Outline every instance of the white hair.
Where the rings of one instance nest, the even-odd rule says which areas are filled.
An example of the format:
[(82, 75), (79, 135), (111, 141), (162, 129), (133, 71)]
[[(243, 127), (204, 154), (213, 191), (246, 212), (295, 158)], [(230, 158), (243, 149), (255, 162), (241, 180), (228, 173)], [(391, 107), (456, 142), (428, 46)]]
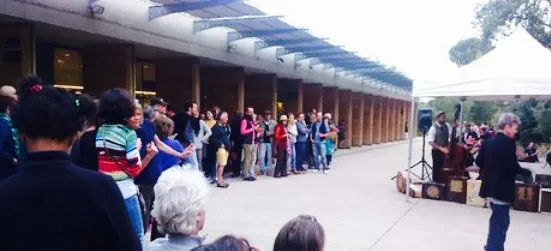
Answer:
[(503, 130), (507, 125), (511, 126), (514, 124), (520, 125), (521, 123), (521, 122), (518, 116), (513, 113), (502, 113), (499, 117), (498, 125), (497, 126), (499, 130)]
[(160, 229), (166, 234), (191, 234), (197, 231), (197, 221), (200, 213), (204, 212), (208, 197), (209, 189), (208, 184), (202, 172), (195, 169), (185, 169), (174, 167), (163, 172), (160, 176), (154, 188), (155, 198), (153, 208), (151, 214), (156, 219)]

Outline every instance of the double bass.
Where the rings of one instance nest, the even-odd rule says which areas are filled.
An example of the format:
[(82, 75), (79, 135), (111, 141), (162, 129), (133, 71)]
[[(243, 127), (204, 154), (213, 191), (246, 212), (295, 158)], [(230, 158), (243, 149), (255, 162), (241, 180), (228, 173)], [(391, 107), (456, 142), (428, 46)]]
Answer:
[(462, 108), (461, 104), (457, 104), (455, 108), (454, 119), (451, 124), (452, 126), (450, 136), (450, 143), (448, 147), (448, 153), (444, 162), (442, 173), (442, 180), (447, 182), (451, 176), (463, 176), (465, 169), (466, 149), (459, 144), (459, 140), (457, 136), (457, 129), (460, 123), (460, 116)]

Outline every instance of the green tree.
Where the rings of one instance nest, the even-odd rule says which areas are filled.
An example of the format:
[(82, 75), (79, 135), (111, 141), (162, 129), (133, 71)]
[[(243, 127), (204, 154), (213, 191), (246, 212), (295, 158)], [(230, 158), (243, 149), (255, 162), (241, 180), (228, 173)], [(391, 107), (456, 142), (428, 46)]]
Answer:
[(548, 101), (548, 102), (541, 104), (538, 105), (538, 109), (536, 113), (536, 119), (538, 122), (537, 127), (537, 131), (541, 136), (544, 142), (551, 142), (551, 102)]
[(468, 39), (460, 40), (449, 50), (449, 54), (450, 60), (459, 66), (466, 65), (477, 59), (487, 52), (489, 51), (489, 47), (483, 43), (483, 41), (479, 38), (470, 38)]
[[(431, 101), (427, 104), (420, 105), (424, 108), (432, 108), (433, 112), (433, 115), (440, 111), (446, 112), (448, 120), (452, 120), (456, 109), (456, 105), (460, 102), (457, 98), (453, 98), (441, 97), (442, 98), (437, 98)], [(463, 121), (470, 120), (470, 110), (473, 103), (470, 101), (464, 101), (463, 104)]]
[(476, 17), (477, 23), (482, 31), (482, 40), (486, 43), (495, 39), (501, 35), (508, 33), (510, 27), (520, 25), (522, 26), (541, 43), (548, 48), (551, 48), (551, 33), (547, 31), (551, 28), (551, 0), (490, 0), (490, 1), (477, 7)]
[(475, 101), (471, 107), (469, 112), (470, 114), (470, 120), (474, 121), (474, 122), (479, 124), (482, 123), (491, 123), (494, 116), (497, 112), (498, 111), (498, 107), (495, 102), (485, 102)]

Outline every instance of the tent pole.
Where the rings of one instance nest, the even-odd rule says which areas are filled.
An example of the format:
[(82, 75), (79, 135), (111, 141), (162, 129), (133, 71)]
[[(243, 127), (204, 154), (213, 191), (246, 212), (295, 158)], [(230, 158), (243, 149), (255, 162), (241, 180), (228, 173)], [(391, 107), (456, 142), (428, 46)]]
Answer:
[(408, 145), (408, 160), (407, 167), (406, 188), (406, 202), (409, 202), (410, 179), (410, 168), (412, 164), (412, 143), (414, 135), (414, 130), (416, 130), (413, 125), (414, 124), (415, 108), (415, 98), (412, 94), (411, 98), (410, 113), (410, 118), (408, 126), (408, 136), (409, 140)]

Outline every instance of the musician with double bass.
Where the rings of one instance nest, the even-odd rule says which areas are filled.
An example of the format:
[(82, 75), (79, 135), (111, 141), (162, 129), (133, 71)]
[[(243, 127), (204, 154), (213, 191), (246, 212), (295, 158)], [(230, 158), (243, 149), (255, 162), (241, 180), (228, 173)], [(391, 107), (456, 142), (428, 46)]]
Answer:
[(432, 146), (432, 157), (433, 162), (432, 181), (437, 182), (444, 183), (442, 171), (446, 157), (449, 152), (450, 139), (451, 125), (446, 122), (446, 115), (444, 111), (441, 111), (436, 114), (436, 121), (430, 128), (428, 132), (426, 137), (428, 144)]

